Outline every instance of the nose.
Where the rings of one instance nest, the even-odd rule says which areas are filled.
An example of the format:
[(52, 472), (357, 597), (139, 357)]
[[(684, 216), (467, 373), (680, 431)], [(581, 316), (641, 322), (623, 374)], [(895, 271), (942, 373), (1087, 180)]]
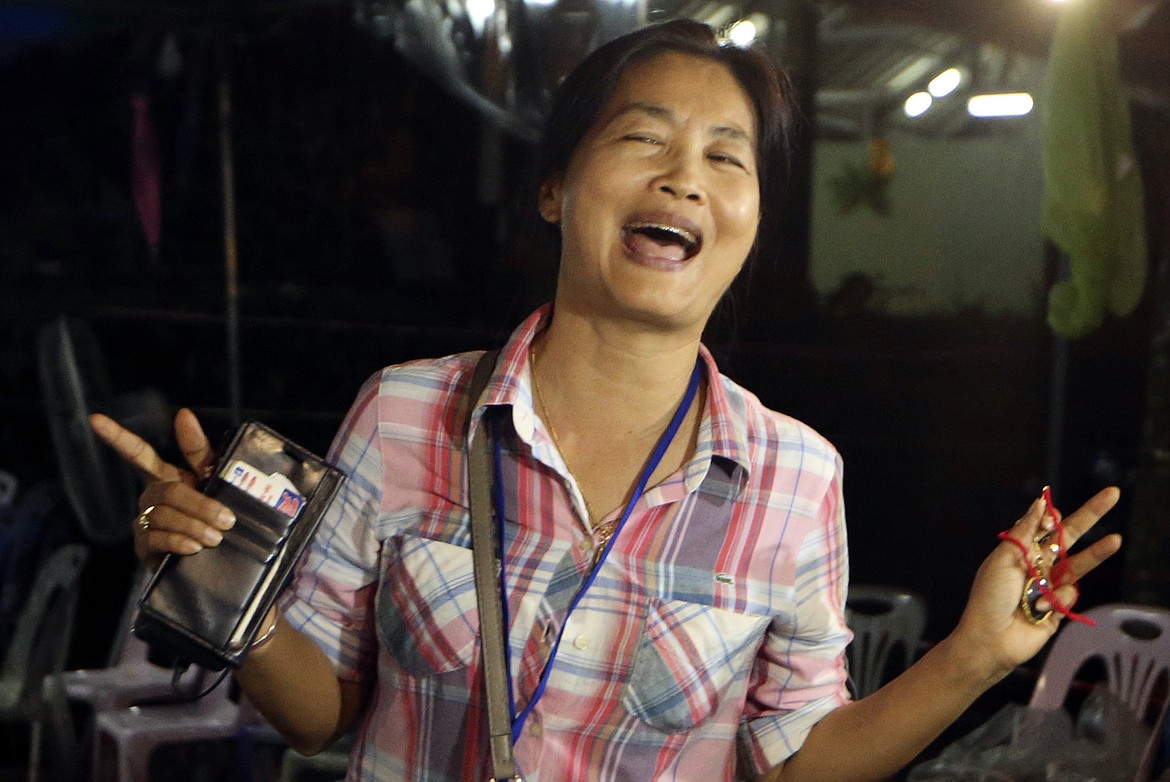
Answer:
[(681, 198), (698, 203), (703, 203), (703, 198), (698, 189), (683, 183), (663, 183), (659, 185), (659, 190), (668, 193), (677, 198)]
[(656, 178), (655, 184), (658, 190), (669, 194), (675, 198), (688, 200), (700, 204), (706, 201), (705, 189), (701, 181), (700, 168), (701, 164), (695, 161), (693, 153), (681, 152), (671, 157), (670, 163)]

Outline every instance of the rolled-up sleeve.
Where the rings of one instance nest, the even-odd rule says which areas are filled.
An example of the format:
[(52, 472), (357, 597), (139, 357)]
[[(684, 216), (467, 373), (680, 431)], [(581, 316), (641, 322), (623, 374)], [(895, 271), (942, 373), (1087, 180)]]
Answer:
[(373, 629), (373, 597), (376, 587), (380, 549), (372, 524), (380, 506), (382, 462), (378, 434), (378, 413), (380, 372), (365, 382), (330, 447), (330, 458), (348, 477), (323, 516), (315, 535), (297, 567), (290, 588), (281, 596), (281, 607), (287, 621), (316, 642), (332, 662), (340, 680), (360, 681), (371, 674), (377, 646)]
[(842, 467), (840, 458), (834, 454), (832, 476), (825, 482), (815, 516), (805, 530), (800, 542), (791, 594), (792, 611), (775, 616), (756, 657), (739, 737), (741, 762), (755, 775), (778, 765), (797, 752), (816, 722), (849, 699), (844, 651), (852, 636), (845, 622), (844, 608), (848, 587), (848, 558), (841, 486)]

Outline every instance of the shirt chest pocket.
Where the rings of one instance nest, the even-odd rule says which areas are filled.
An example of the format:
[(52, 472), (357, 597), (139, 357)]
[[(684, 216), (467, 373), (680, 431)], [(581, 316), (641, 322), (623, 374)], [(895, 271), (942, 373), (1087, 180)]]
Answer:
[(649, 605), (644, 629), (635, 654), (634, 664), (623, 694), (623, 705), (629, 712), (651, 727), (671, 733), (692, 729), (710, 717), (737, 683), (742, 683), (750, 673), (753, 659), (768, 624), (768, 617), (743, 614), (686, 601), (653, 599)]
[(445, 542), (409, 536), (387, 540), (383, 555), (383, 568), (376, 598), (376, 623), (380, 643), (406, 673), (419, 677), (448, 672), (467, 667), (475, 657), (479, 628), (471, 550)]

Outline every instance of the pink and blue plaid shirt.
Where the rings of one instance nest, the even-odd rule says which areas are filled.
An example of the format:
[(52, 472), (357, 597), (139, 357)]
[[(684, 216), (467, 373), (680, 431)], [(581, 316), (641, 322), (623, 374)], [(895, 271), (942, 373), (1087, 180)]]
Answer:
[[(690, 780), (732, 780), (759, 773), (795, 753), (816, 721), (847, 700), (844, 649), (850, 638), (843, 611), (848, 582), (840, 459), (831, 445), (804, 424), (764, 408), (757, 398), (720, 375), (706, 349), (700, 353), (709, 386), (696, 451), (681, 471), (646, 491), (566, 627), (546, 689), (514, 747), (519, 769), (528, 782)], [(462, 435), (467, 406), (466, 389), (479, 354), (471, 353), (389, 367), (366, 382), (334, 442), (332, 456), (351, 477), (324, 519), (283, 603), (286, 617), (326, 650), (342, 680), (361, 681), (372, 691), (352, 754), (348, 780), (481, 781), (490, 777)], [(527, 347), (551, 315), (547, 305), (522, 324), (510, 339), (473, 418), (472, 437), (489, 436), (480, 419), (488, 406), (502, 407), (509, 637), (514, 701), (518, 712), (531, 699), (574, 594), (592, 567), (595, 541), (579, 490), (533, 406)]]

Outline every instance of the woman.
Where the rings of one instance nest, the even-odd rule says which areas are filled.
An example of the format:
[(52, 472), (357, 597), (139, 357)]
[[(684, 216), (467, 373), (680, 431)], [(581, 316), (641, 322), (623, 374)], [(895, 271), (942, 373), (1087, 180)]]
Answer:
[[(707, 27), (678, 21), (632, 34), (599, 49), (565, 82), (551, 115), (542, 156), (539, 215), (560, 233), (561, 257), (555, 302), (532, 315), (511, 337), (472, 416), (472, 436), (495, 441), (506, 530), (504, 563), (517, 761), (527, 780), (731, 779), (736, 775), (786, 781), (881, 780), (909, 761), (982, 692), (1040, 649), (1057, 627), (1054, 619), (1033, 624), (1019, 611), (1026, 564), (1007, 541), (994, 549), (980, 570), (959, 626), (899, 679), (863, 701), (849, 701), (843, 652), (850, 637), (842, 615), (848, 577), (839, 457), (830, 445), (803, 424), (764, 408), (756, 398), (720, 375), (699, 339), (713, 310), (770, 223), (785, 172), (784, 149), (790, 98), (775, 67), (754, 52), (719, 48)], [(253, 703), (301, 752), (314, 753), (357, 724), (349, 777), (354, 780), (487, 779), (487, 756), (461, 435), (475, 353), (387, 368), (366, 382), (334, 443), (332, 455), (351, 476), (237, 679)], [(162, 463), (147, 445), (102, 416), (93, 419), (98, 433), (149, 477), (134, 540), (143, 560), (217, 544), (232, 514), (190, 487), (215, 459), (191, 412), (181, 411), (175, 427), (192, 472)], [(1117, 499), (1110, 488), (1066, 519), (1067, 539), (1079, 538)], [(1120, 547), (1111, 535), (1067, 560), (1081, 576)], [(1010, 533), (1030, 542), (1052, 525), (1037, 500)], [(1076, 588), (1066, 583), (1055, 595), (1071, 605)]]

